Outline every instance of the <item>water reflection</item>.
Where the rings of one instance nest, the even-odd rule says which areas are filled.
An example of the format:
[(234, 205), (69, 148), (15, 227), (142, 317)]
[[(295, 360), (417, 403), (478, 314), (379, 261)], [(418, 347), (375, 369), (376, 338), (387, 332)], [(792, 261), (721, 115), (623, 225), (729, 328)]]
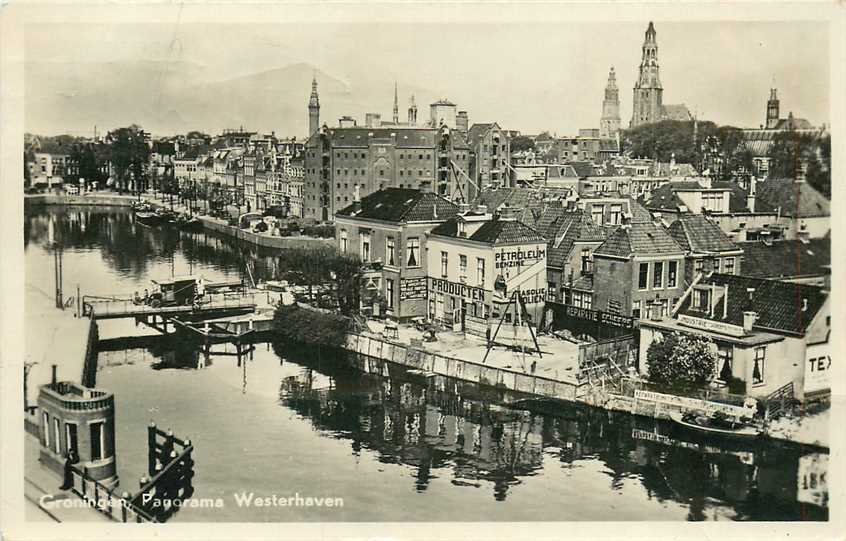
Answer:
[[(380, 464), (401, 466), (410, 476), (393, 472), (387, 486), (403, 485), (418, 494), (446, 501), (474, 501), (470, 492), (509, 509), (543, 510), (548, 519), (583, 504), (565, 500), (571, 481), (584, 483), (585, 499), (610, 505), (603, 495), (627, 494), (669, 507), (682, 504), (688, 520), (827, 520), (827, 454), (771, 442), (764, 444), (704, 440), (663, 423), (576, 406), (538, 414), (506, 405), (521, 397), (510, 392), (442, 378), (422, 378), (390, 365), (386, 375), (365, 374), (353, 368), (345, 354), (323, 350), (297, 350), (283, 344), (273, 344), (273, 351), (237, 356), (233, 346), (216, 345), (208, 357), (190, 340), (157, 337), (107, 342), (111, 350), (100, 353), (101, 370), (113, 370), (110, 385), (127, 396), (135, 382), (122, 383), (120, 364), (132, 364), (154, 374), (159, 393), (180, 397), (185, 388), (170, 386), (171, 376), (208, 374), (217, 370), (253, 404), (267, 399), (255, 391), (269, 385), (275, 415), (292, 416), (314, 428), (314, 437), (348, 444), (347, 455), (333, 460), (352, 461), (372, 457)], [(190, 233), (139, 226), (126, 210), (51, 207), (26, 214), (27, 275), (42, 267), (52, 272), (52, 261), (32, 247), (46, 248), (51, 233), (65, 247), (66, 269), (91, 275), (91, 285), (107, 291), (127, 291), (126, 276), (141, 284), (177, 265), (180, 273), (194, 265), (222, 277), (240, 273), (244, 256), (253, 262), (256, 279), (277, 278), (284, 251), (260, 249), (214, 233)], [(237, 431), (243, 420), (227, 414), (232, 405), (203, 404), (209, 411), (196, 420), (189, 409), (179, 415), (179, 423), (201, 425), (210, 415), (226, 434)], [(327, 478), (344, 469), (340, 462), (322, 464)], [(315, 442), (307, 440), (295, 444), (308, 449)], [(199, 476), (198, 491), (209, 481)], [(283, 433), (256, 438), (285, 438)], [(228, 487), (222, 477), (214, 487)], [(124, 421), (135, 412), (124, 410)], [(148, 421), (146, 411), (138, 426)], [(443, 493), (444, 484), (455, 494)]]

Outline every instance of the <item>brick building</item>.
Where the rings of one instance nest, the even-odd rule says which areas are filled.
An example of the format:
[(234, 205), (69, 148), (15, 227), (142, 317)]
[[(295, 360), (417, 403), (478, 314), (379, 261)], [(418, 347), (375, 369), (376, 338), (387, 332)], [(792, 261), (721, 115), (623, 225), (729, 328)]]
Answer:
[(340, 210), (336, 215), (335, 226), (337, 247), (341, 253), (358, 256), (364, 264), (379, 263), (381, 267), (379, 275), (372, 278), (373, 284), (385, 300), (388, 315), (403, 320), (426, 315), (427, 290), (426, 275), (428, 251), (427, 246), (427, 233), (439, 224), (457, 215), (459, 207), (445, 198), (432, 193), (409, 189), (387, 188), (369, 195)]
[[(470, 173), (479, 188), (486, 187), (508, 187), (512, 185), (510, 180), (511, 176), (510, 168), (511, 150), (509, 134), (495, 122), (491, 123), (473, 124), (469, 129), (467, 138), (471, 153)], [(469, 200), (473, 199), (472, 194)]]
[(686, 253), (684, 277), (685, 288), (691, 283), (697, 275), (715, 272), (731, 275), (739, 275), (744, 251), (722, 231), (718, 225), (702, 214), (682, 214), (669, 226), (668, 231)]
[(656, 300), (661, 304), (661, 313), (667, 313), (684, 292), (683, 283), (685, 252), (665, 228), (658, 224), (649, 222), (627, 224), (616, 229), (593, 253), (593, 309), (634, 317), (646, 316), (648, 305)]

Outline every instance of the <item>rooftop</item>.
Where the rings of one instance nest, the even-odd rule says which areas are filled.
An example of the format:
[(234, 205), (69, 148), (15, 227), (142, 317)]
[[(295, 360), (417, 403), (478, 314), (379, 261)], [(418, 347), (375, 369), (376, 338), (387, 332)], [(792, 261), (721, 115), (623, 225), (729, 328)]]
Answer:
[(455, 216), (458, 212), (458, 206), (444, 198), (433, 193), (413, 189), (395, 188), (388, 188), (372, 193), (362, 199), (360, 210), (356, 210), (356, 204), (350, 205), (337, 212), (337, 216), (374, 220), (397, 223), (404, 222), (429, 222), (446, 220)]
[(830, 208), (830, 201), (818, 191), (806, 182), (797, 182), (791, 179), (768, 180), (757, 183), (756, 198), (756, 212), (776, 212), (780, 210), (782, 215), (801, 218), (822, 217), (827, 217), (831, 215)]
[[(715, 285), (718, 291), (727, 286), (729, 291), (715, 305), (713, 315), (691, 308), (692, 296), (685, 297), (679, 310), (680, 314), (727, 323), (739, 326), (743, 326), (743, 312), (749, 310), (757, 312), (758, 317), (753, 327), (771, 331), (803, 334), (828, 297), (822, 287), (742, 276), (713, 273), (700, 281), (695, 287)], [(722, 317), (725, 308), (726, 317)], [(750, 287), (755, 290), (749, 292)]]
[(647, 256), (652, 255), (684, 255), (684, 251), (669, 233), (660, 224), (641, 222), (619, 227), (594, 251), (594, 255), (629, 258), (635, 255)]
[(669, 232), (679, 245), (686, 250), (696, 253), (706, 253), (740, 251), (739, 247), (722, 231), (720, 227), (705, 216), (700, 214), (682, 214), (669, 226)]
[(742, 242), (737, 245), (745, 252), (741, 265), (741, 275), (759, 278), (779, 279), (810, 276), (818, 276), (830, 274), (831, 262), (831, 239), (827, 237), (806, 240), (777, 240), (766, 243), (762, 241)]
[[(517, 220), (510, 220), (495, 218), (484, 223), (467, 239), (473, 241), (494, 245), (499, 244), (507, 244), (541, 242), (547, 242), (536, 230)], [(451, 237), (458, 237), (458, 221), (463, 218), (457, 216), (434, 228), (430, 234)]]

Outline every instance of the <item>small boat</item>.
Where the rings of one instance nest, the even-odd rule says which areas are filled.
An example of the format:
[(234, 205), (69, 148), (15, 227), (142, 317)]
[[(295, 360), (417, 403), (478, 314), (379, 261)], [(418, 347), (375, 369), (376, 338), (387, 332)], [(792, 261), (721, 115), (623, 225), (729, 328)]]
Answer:
[(181, 230), (191, 232), (195, 232), (202, 231), (204, 226), (202, 221), (195, 217), (191, 217), (193, 218), (180, 219), (178, 225)]
[(158, 225), (162, 223), (163, 219), (161, 215), (154, 212), (136, 212), (135, 215), (137, 221), (142, 224), (150, 227)]
[(704, 433), (723, 436), (750, 438), (756, 437), (762, 434), (762, 430), (746, 422), (733, 420), (726, 417), (713, 416), (707, 416), (702, 414), (691, 412), (684, 413), (680, 412), (670, 412), (669, 415), (674, 422), (684, 427)]

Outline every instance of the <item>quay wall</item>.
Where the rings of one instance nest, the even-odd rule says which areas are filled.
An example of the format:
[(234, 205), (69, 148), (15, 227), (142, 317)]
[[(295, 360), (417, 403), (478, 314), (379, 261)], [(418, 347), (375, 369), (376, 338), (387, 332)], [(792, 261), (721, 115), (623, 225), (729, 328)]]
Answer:
[(58, 194), (26, 194), (24, 197), (24, 208), (27, 209), (33, 207), (49, 205), (88, 206), (119, 206), (130, 207), (138, 198), (129, 195), (105, 194), (95, 194), (78, 195)]
[(234, 227), (220, 221), (201, 216), (198, 216), (200, 220), (207, 229), (225, 234), (234, 238), (239, 238), (247, 242), (263, 247), (275, 249), (305, 248), (316, 249), (327, 247), (332, 247), (334, 244), (334, 239), (326, 239), (302, 236), (295, 236), (281, 237), (265, 235), (261, 235)]
[(367, 373), (387, 374), (387, 367), (384, 361), (435, 374), (475, 383), (508, 389), (544, 397), (577, 402), (579, 388), (584, 385), (574, 381), (557, 380), (507, 369), (494, 367), (475, 362), (448, 357), (422, 349), (408, 346), (354, 333), (348, 333), (344, 347), (348, 351), (356, 354), (357, 368)]

